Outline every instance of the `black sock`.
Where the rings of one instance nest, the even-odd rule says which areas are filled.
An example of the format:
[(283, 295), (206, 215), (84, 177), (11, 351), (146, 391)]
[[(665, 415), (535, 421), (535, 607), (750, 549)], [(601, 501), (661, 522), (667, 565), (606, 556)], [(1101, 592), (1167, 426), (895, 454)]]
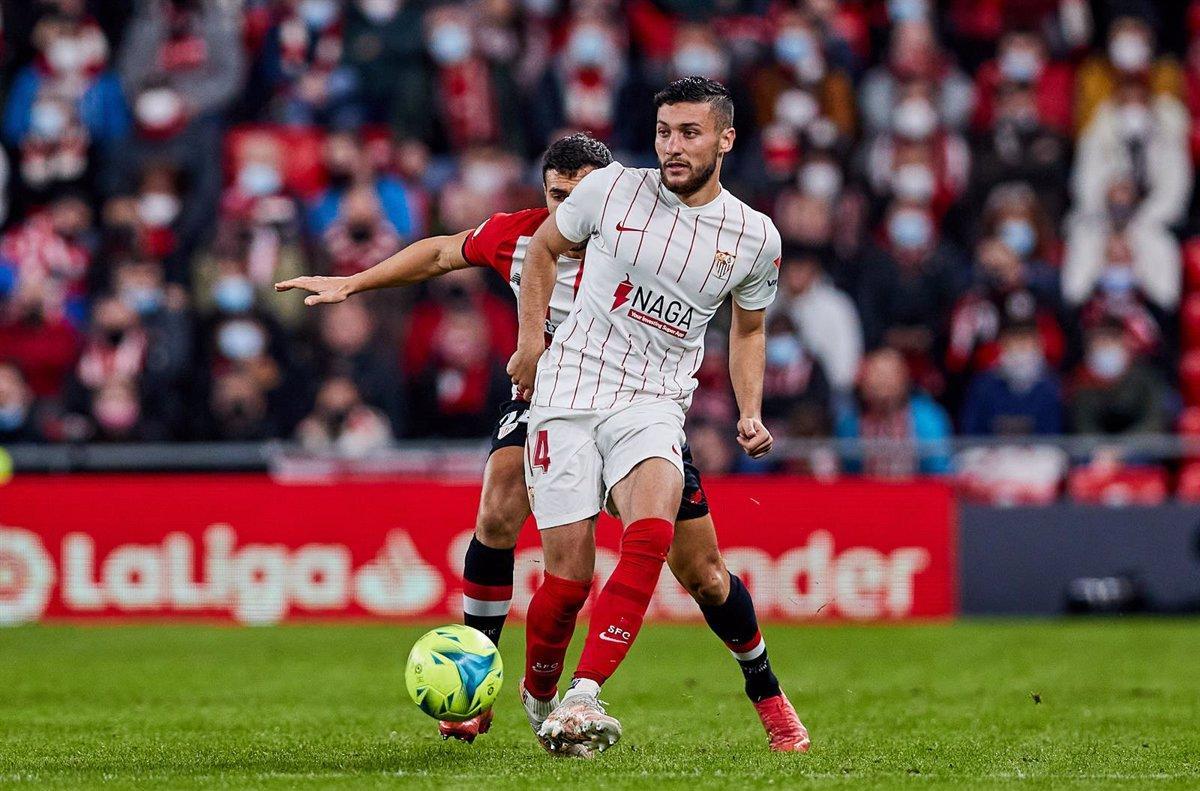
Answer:
[(498, 644), (511, 602), (514, 570), (514, 549), (496, 549), (487, 547), (473, 535), (465, 555), (463, 597), (464, 623), (486, 635), (494, 644)]
[(745, 692), (752, 701), (757, 703), (767, 698), (781, 694), (778, 680), (772, 671), (765, 644), (758, 627), (752, 597), (742, 582), (736, 575), (730, 574), (730, 592), (725, 602), (715, 606), (699, 606), (706, 621), (713, 632), (724, 642), (736, 659), (745, 679)]

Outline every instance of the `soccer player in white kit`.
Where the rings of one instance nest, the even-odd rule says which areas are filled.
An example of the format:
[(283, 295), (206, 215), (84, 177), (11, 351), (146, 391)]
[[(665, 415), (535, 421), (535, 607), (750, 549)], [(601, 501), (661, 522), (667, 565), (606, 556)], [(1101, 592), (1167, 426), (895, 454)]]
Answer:
[[(587, 175), (529, 241), (520, 297), (520, 339), (508, 370), (518, 388), (533, 395), (524, 463), (532, 508), (541, 533), (547, 579), (530, 604), (527, 657), (546, 657), (537, 623), (574, 622), (574, 611), (555, 616), (551, 581), (590, 580), (594, 570), (594, 519), (606, 505), (625, 525), (619, 561), (596, 602), (586, 643), (570, 690), (541, 726), (540, 738), (564, 750), (580, 744), (603, 751), (620, 737), (620, 725), (598, 702), (599, 689), (624, 658), (637, 635), (672, 540), (673, 522), (683, 484), (684, 415), (696, 384), (707, 324), (728, 296), (734, 296), (729, 351), (731, 377), (740, 412), (738, 442), (755, 459), (769, 452), (773, 440), (760, 418), (764, 362), (764, 310), (775, 297), (781, 240), (771, 221), (724, 190), (719, 181), (722, 158), (734, 145), (733, 106), (727, 89), (712, 80), (692, 76), (674, 82), (657, 95), (656, 146), (660, 169), (630, 169), (616, 163)], [(585, 272), (571, 314), (559, 327), (548, 351), (543, 343), (543, 319), (554, 285), (556, 257), (587, 240)], [(527, 659), (526, 678), (553, 665)], [(797, 747), (807, 748), (807, 733), (797, 733)]]

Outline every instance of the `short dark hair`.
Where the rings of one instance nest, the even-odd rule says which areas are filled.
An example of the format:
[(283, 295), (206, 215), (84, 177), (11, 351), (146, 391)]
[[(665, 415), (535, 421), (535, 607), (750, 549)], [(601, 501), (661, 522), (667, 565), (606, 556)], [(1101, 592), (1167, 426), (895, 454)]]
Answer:
[(734, 104), (730, 93), (724, 85), (714, 80), (705, 77), (693, 75), (677, 79), (669, 84), (654, 96), (654, 105), (656, 110), (664, 105), (671, 105), (681, 103), (708, 103), (716, 114), (722, 130), (733, 125), (734, 113)]
[(605, 167), (614, 161), (612, 154), (606, 145), (585, 132), (579, 132), (561, 138), (552, 143), (545, 152), (542, 159), (542, 177), (544, 183), (548, 170), (554, 170), (563, 175), (570, 176), (587, 167), (598, 169)]

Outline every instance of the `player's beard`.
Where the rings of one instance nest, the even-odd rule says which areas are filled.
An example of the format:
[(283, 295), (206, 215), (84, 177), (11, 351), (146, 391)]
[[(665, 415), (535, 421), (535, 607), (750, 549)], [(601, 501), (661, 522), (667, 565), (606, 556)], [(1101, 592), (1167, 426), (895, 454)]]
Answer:
[(668, 181), (664, 163), (660, 163), (660, 175), (663, 185), (670, 191), (678, 195), (685, 197), (693, 194), (703, 187), (714, 174), (721, 154), (716, 154), (710, 162), (702, 168), (698, 169), (692, 165), (692, 176), (682, 183), (674, 184)]

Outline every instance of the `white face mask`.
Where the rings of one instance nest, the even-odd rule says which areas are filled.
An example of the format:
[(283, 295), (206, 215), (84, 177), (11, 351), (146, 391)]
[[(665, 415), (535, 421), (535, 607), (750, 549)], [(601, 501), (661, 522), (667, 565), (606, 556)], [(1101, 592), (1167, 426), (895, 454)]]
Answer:
[(928, 203), (932, 197), (935, 189), (935, 179), (931, 170), (925, 165), (913, 163), (901, 166), (893, 173), (892, 184), (892, 191), (897, 197), (917, 203)]
[(442, 65), (451, 65), (459, 63), (466, 59), (471, 53), (472, 41), (470, 33), (465, 27), (456, 23), (443, 23), (433, 30), (430, 35), (429, 44), (430, 51), (435, 61)]
[(464, 184), (472, 191), (483, 194), (492, 194), (498, 192), (505, 184), (506, 180), (503, 169), (493, 164), (483, 163), (473, 163), (465, 168), (462, 175)]
[(398, 13), (400, 6), (399, 0), (360, 0), (359, 7), (365, 17), (376, 24), (383, 24), (391, 20)]
[(1006, 350), (1001, 353), (999, 361), (999, 371), (1006, 381), (1017, 391), (1027, 391), (1036, 383), (1041, 374), (1044, 360), (1043, 355), (1036, 349)]
[(1151, 54), (1148, 42), (1140, 35), (1131, 31), (1127, 31), (1119, 34), (1111, 40), (1108, 48), (1110, 60), (1118, 70), (1128, 73), (1143, 71), (1150, 64)]
[(803, 129), (819, 115), (819, 108), (816, 101), (808, 92), (796, 89), (782, 92), (776, 101), (775, 110), (775, 118), (792, 129)]
[(922, 249), (928, 246), (931, 242), (933, 230), (932, 223), (929, 217), (925, 212), (914, 209), (902, 209), (895, 212), (890, 219), (888, 225), (888, 232), (892, 241), (898, 248), (909, 251)]
[(181, 206), (179, 199), (175, 195), (168, 193), (146, 193), (139, 198), (137, 206), (138, 215), (146, 225), (157, 228), (168, 226), (174, 221), (180, 210)]
[(675, 73), (681, 76), (697, 75), (715, 79), (725, 76), (727, 69), (727, 62), (720, 52), (709, 47), (701, 45), (689, 45), (676, 52), (672, 62)]
[(938, 121), (937, 113), (929, 101), (918, 98), (911, 98), (904, 101), (896, 107), (893, 116), (893, 130), (901, 137), (911, 140), (923, 140), (929, 137), (937, 127)]
[(1037, 80), (1041, 73), (1043, 65), (1041, 59), (1036, 52), (1022, 48), (1010, 48), (1001, 56), (999, 64), (1002, 76), (1007, 80), (1023, 84), (1030, 84)]
[(41, 101), (33, 106), (30, 115), (30, 123), (32, 131), (39, 137), (56, 141), (63, 133), (68, 125), (68, 115), (61, 105), (54, 102)]
[(169, 125), (179, 118), (183, 111), (183, 105), (181, 99), (173, 90), (165, 88), (158, 88), (145, 91), (140, 94), (135, 105), (135, 113), (139, 121), (145, 126), (151, 128), (161, 128)]
[(234, 320), (222, 326), (218, 333), (217, 344), (222, 355), (229, 359), (242, 361), (252, 359), (260, 355), (265, 348), (266, 339), (261, 329), (254, 322), (239, 320)]
[(1126, 370), (1129, 364), (1129, 352), (1124, 346), (1109, 343), (1096, 346), (1087, 354), (1087, 365), (1097, 376), (1103, 379), (1115, 379), (1121, 376)]
[(798, 179), (798, 187), (806, 194), (824, 200), (831, 200), (837, 196), (842, 186), (842, 174), (840, 168), (834, 163), (827, 161), (820, 161), (807, 164), (801, 169)]
[(46, 54), (47, 61), (56, 72), (67, 73), (79, 71), (87, 64), (87, 52), (78, 39), (61, 37), (54, 40), (47, 49)]

